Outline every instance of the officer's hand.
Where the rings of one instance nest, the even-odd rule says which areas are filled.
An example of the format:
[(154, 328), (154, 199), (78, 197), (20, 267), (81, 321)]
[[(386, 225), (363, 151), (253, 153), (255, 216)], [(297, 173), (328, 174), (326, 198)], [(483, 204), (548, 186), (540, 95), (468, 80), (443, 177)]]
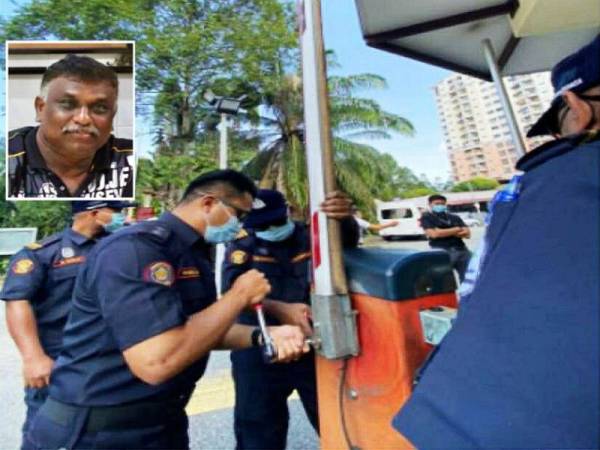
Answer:
[(35, 357), (23, 359), (23, 374), (26, 387), (38, 388), (42, 388), (48, 385), (49, 383), (50, 374), (54, 364), (54, 360), (44, 354)]
[(275, 346), (277, 353), (277, 357), (275, 362), (288, 362), (299, 359), (304, 354), (310, 350), (308, 343), (305, 343), (305, 337), (299, 326), (283, 325), (282, 326), (268, 327), (269, 333)]
[(458, 233), (457, 236), (462, 238), (469, 237), (470, 233), (468, 229), (466, 228), (460, 228)]
[(312, 336), (313, 332), (309, 319), (313, 318), (310, 306), (303, 303), (291, 303), (277, 302), (277, 307), (271, 312), (282, 324), (295, 325), (300, 327), (305, 336)]
[(268, 281), (262, 272), (252, 269), (239, 276), (234, 283), (231, 290), (237, 293), (238, 296), (246, 300), (246, 307), (255, 304), (260, 303), (271, 290), (271, 287)]
[(352, 200), (344, 192), (338, 191), (334, 191), (327, 194), (325, 199), (320, 206), (320, 210), (325, 213), (328, 218), (335, 219), (343, 219), (352, 216)]

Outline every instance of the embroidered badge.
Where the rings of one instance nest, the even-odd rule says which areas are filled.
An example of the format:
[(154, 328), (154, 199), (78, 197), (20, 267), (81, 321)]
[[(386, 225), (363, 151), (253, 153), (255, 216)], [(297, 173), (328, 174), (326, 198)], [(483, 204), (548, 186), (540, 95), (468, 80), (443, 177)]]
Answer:
[(151, 281), (163, 285), (167, 286), (171, 286), (174, 282), (174, 271), (172, 266), (168, 262), (160, 261), (149, 264), (144, 270), (144, 280)]
[(248, 255), (247, 253), (241, 250), (236, 250), (231, 253), (230, 258), (231, 263), (238, 265), (245, 263), (247, 261)]
[(17, 261), (16, 261), (12, 269), (13, 273), (20, 275), (23, 275), (29, 273), (33, 270), (34, 266), (34, 262), (30, 259), (22, 259)]
[(39, 249), (43, 247), (44, 246), (36, 242), (26, 245), (25, 247), (29, 249), (35, 250)]
[(183, 267), (178, 269), (177, 273), (177, 277), (178, 279), (182, 279), (199, 278), (200, 276), (200, 272), (198, 268), (194, 267)]
[(235, 240), (242, 239), (248, 237), (248, 232), (244, 229), (242, 228), (236, 236)]

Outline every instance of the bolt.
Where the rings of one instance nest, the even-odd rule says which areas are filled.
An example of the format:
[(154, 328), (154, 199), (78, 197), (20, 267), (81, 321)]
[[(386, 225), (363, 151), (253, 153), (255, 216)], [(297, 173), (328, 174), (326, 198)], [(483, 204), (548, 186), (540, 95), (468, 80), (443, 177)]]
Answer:
[(348, 395), (350, 399), (355, 400), (358, 398), (358, 392), (354, 389), (350, 388), (348, 391)]

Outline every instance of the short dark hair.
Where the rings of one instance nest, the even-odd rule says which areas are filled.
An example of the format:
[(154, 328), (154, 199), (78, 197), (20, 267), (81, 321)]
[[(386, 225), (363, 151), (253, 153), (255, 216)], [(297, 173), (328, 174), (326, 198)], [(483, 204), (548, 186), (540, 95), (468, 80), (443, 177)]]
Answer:
[(180, 203), (187, 203), (199, 197), (207, 192), (212, 192), (221, 191), (226, 198), (239, 196), (247, 192), (254, 198), (258, 192), (255, 183), (245, 175), (235, 170), (229, 169), (211, 171), (201, 175), (196, 178), (187, 186)]
[(440, 200), (441, 200), (445, 202), (447, 201), (447, 198), (444, 196), (440, 194), (433, 194), (428, 197), (428, 202), (430, 205), (433, 201)]
[(42, 77), (41, 86), (42, 91), (48, 83), (54, 79), (60, 77), (72, 78), (86, 82), (108, 82), (118, 93), (118, 81), (116, 73), (112, 68), (90, 57), (70, 54), (49, 66)]

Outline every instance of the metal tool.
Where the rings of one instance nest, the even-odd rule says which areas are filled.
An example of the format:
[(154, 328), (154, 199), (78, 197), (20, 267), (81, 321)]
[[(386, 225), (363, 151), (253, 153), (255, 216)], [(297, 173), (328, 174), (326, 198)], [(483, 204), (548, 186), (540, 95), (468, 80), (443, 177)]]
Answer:
[(277, 352), (272, 339), (268, 331), (262, 305), (261, 303), (254, 305), (254, 306), (261, 331), (263, 338), (262, 352), (263, 360), (267, 363), (272, 363), (277, 357)]

